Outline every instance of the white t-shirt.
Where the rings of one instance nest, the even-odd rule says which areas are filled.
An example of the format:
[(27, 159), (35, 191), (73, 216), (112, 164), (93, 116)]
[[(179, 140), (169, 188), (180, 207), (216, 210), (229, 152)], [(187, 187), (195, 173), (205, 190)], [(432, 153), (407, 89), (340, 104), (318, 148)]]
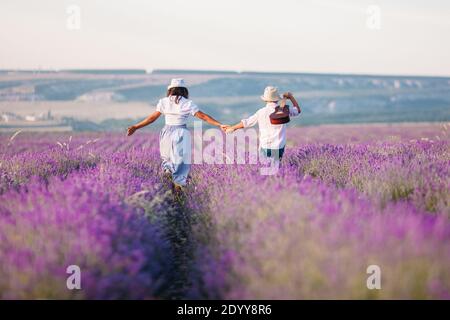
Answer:
[[(277, 103), (270, 102), (266, 104), (266, 106), (260, 109), (254, 114), (248, 118), (242, 120), (244, 128), (251, 127), (258, 124), (260, 133), (259, 137), (260, 143), (260, 148), (271, 149), (280, 149), (284, 147), (286, 143), (286, 125), (284, 124), (275, 125), (270, 123), (270, 114), (274, 112), (277, 105)], [(299, 115), (297, 108), (289, 105), (290, 116), (294, 117)]]
[(183, 97), (182, 96), (178, 104), (175, 102), (176, 96), (171, 96), (160, 99), (156, 107), (156, 111), (161, 112), (165, 117), (165, 123), (168, 125), (182, 125), (186, 124), (188, 119), (190, 115), (194, 116), (199, 110), (198, 106), (190, 100)]

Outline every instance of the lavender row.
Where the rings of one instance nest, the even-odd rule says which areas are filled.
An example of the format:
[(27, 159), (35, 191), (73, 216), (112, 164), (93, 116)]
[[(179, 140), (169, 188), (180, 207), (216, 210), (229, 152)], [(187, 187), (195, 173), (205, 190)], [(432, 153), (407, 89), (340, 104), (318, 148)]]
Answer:
[[(450, 299), (450, 223), (444, 215), (434, 216), (418, 210), (409, 203), (389, 203), (382, 209), (354, 189), (344, 188), (338, 189), (310, 177), (300, 178), (294, 167), (285, 167), (277, 177), (264, 177), (258, 174), (258, 168), (250, 166), (199, 167), (195, 173), (189, 203), (194, 209), (204, 211), (204, 228), (198, 232), (199, 241), (197, 267), (203, 277), (191, 292), (192, 297), (200, 297), (206, 293), (209, 298), (244, 299), (332, 299), (349, 298), (418, 299), (429, 298)], [(382, 271), (382, 290), (369, 290), (366, 285), (367, 267), (377, 265)]]
[[(161, 215), (174, 210), (167, 189), (161, 182), (158, 156), (154, 149), (136, 148), (127, 153), (121, 152), (96, 154), (95, 165), (80, 165), (84, 160), (82, 151), (67, 151), (50, 148), (46, 152), (21, 153), (22, 160), (16, 174), (27, 178), (19, 189), (8, 189), (1, 195), (0, 210), (0, 259), (2, 263), (0, 270), (0, 297), (26, 299), (44, 298), (99, 299), (136, 299), (161, 298), (171, 285), (168, 273), (174, 260)], [(79, 266), (82, 273), (82, 290), (70, 291), (66, 285), (66, 269), (70, 264)], [(62, 166), (68, 170), (60, 170), (62, 159), (79, 163), (75, 166)], [(18, 160), (15, 155), (9, 161)], [(96, 152), (95, 147), (89, 152)]]

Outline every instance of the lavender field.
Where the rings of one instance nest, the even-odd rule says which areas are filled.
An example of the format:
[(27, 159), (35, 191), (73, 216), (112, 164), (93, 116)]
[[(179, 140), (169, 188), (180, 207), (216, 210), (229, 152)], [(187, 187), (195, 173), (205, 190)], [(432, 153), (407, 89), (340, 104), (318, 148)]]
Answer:
[[(182, 298), (211, 299), (450, 299), (450, 126), (441, 124), (392, 125), (324, 126), (289, 129), (288, 146), (280, 171), (272, 176), (259, 175), (260, 165), (194, 165), (184, 197), (175, 197), (160, 169), (158, 133), (143, 132), (129, 138), (117, 133), (55, 133), (0, 135), (0, 299), (178, 299)], [(70, 291), (66, 286), (68, 265), (78, 265), (82, 272), (82, 289)], [(378, 265), (381, 270), (381, 290), (369, 290), (366, 285), (368, 265)]]

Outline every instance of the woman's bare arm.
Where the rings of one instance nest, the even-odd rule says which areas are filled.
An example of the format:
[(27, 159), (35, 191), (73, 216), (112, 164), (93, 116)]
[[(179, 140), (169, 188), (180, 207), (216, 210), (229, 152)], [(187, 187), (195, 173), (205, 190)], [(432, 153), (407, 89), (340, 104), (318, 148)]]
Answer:
[(195, 113), (195, 117), (196, 117), (206, 122), (211, 125), (220, 127), (223, 130), (227, 130), (225, 129), (229, 127), (228, 126), (224, 125), (207, 114), (202, 112), (203, 111), (199, 111)]
[(156, 111), (149, 116), (145, 119), (137, 124), (129, 127), (127, 131), (127, 135), (130, 136), (137, 130), (146, 126), (152, 123), (158, 119), (160, 117), (161, 113), (162, 112)]

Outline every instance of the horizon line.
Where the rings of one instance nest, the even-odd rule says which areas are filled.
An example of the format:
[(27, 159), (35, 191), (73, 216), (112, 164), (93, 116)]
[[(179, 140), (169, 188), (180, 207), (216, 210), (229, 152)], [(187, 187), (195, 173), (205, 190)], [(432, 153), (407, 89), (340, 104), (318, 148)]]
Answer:
[(345, 76), (368, 77), (376, 77), (425, 78), (442, 78), (446, 79), (450, 78), (450, 75), (439, 75), (427, 74), (423, 75), (415, 74), (399, 74), (377, 73), (362, 73), (328, 72), (296, 71), (263, 71), (241, 70), (200, 69), (160, 68), (149, 69), (145, 68), (64, 68), (48, 68), (44, 69), (22, 68), (12, 68), (8, 69), (0, 69), (0, 73), (8, 73), (12, 72), (25, 73), (95, 73), (114, 74), (114, 72), (128, 74), (174, 74), (202, 74), (206, 73), (213, 74), (257, 75), (285, 75), (289, 76), (304, 75), (331, 76)]

